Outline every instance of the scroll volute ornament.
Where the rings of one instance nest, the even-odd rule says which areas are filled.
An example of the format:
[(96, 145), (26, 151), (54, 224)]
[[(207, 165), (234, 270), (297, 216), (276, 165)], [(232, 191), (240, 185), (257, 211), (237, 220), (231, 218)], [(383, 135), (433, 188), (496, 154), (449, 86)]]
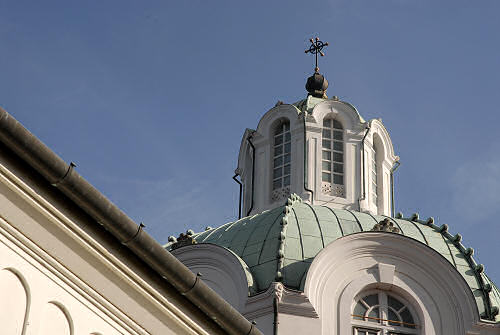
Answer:
[(400, 229), (399, 228), (394, 226), (393, 222), (388, 218), (385, 218), (385, 219), (374, 225), (374, 226), (372, 229), (372, 231), (379, 231), (396, 233), (400, 233)]

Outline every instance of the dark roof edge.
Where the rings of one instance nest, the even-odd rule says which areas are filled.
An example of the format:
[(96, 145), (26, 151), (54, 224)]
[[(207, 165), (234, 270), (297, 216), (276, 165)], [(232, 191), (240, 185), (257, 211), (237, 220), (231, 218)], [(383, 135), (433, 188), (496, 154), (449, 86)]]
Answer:
[(165, 249), (122, 211), (74, 170), (72, 165), (68, 165), (56, 154), (25, 128), (17, 120), (0, 107), (0, 141), (7, 145), (16, 154), (39, 173), (51, 184), (57, 188), (113, 235), (173, 286), (180, 293), (188, 299), (229, 334), (242, 335), (263, 335), (258, 329)]

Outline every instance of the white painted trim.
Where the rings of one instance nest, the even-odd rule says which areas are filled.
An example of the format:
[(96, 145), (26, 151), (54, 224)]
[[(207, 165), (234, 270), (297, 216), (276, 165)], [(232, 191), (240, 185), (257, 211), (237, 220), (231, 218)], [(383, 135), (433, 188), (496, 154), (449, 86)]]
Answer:
[(172, 254), (176, 257), (193, 272), (202, 274), (202, 280), (241, 313), (244, 311), (246, 302), (249, 294), (249, 288), (255, 285), (251, 274), (245, 262), (230, 250), (214, 244), (197, 244), (183, 247), (173, 250)]
[(370, 134), (367, 139), (373, 146), (373, 133), (379, 135), (382, 142), (384, 146), (384, 151), (385, 155), (384, 160), (390, 161), (394, 161), (398, 159), (394, 152), (394, 148), (391, 139), (387, 130), (380, 119), (373, 119), (369, 121), (371, 125)]
[[(83, 231), (79, 226), (14, 174), (4, 165), (0, 163), (0, 183), (6, 187), (24, 201), (30, 209), (39, 213), (47, 220), (47, 224), (55, 225), (65, 233), (74, 243), (97, 259), (114, 273), (120, 276), (123, 281), (157, 308), (167, 315), (179, 326), (185, 329), (187, 333), (196, 334), (208, 334), (205, 330), (194, 322), (174, 304), (148, 283), (123, 262), (113, 255), (94, 239)], [(0, 233), (13, 242), (25, 252), (35, 259), (45, 268), (49, 270), (61, 280), (84, 297), (96, 307), (122, 326), (129, 329), (133, 333), (144, 334), (144, 330), (129, 317), (107, 299), (101, 295), (32, 241), (27, 238), (16, 226), (16, 222), (8, 222), (2, 217), (3, 223), (0, 227)]]
[(279, 313), (292, 315), (304, 317), (315, 318), (315, 319), (319, 317), (314, 308), (307, 297), (303, 292), (294, 291), (284, 288), (282, 297), (279, 304)]
[(378, 263), (377, 266), (378, 269), (379, 281), (381, 285), (385, 289), (390, 289), (393, 284), (394, 280), (395, 266), (390, 264)]
[[(422, 324), (422, 335), (450, 335), (463, 334), (480, 320), (473, 295), (465, 280), (447, 260), (431, 248), (413, 239), (397, 234), (389, 233), (367, 232), (346, 236), (331, 243), (316, 256), (308, 272), (304, 290), (322, 320), (322, 334), (347, 334), (351, 332), (351, 305), (356, 295), (365, 290), (372, 288), (387, 289), (408, 300), (415, 309), (418, 318)], [(391, 275), (389, 274), (387, 265), (394, 266), (394, 274), (391, 287), (389, 284)]]
[[(138, 325), (131, 319), (106, 300), (100, 294), (84, 283), (79, 278), (69, 271), (62, 265), (14, 228), (7, 222), (0, 217), (0, 242), (6, 246), (43, 274), (63, 290), (70, 292), (74, 289), (74, 293), (69, 293), (78, 301), (98, 315), (102, 313), (132, 334), (146, 334), (145, 330)], [(13, 268), (16, 272), (20, 272), (17, 268)], [(10, 266), (5, 269), (11, 269)]]
[(298, 116), (300, 112), (295, 106), (288, 104), (283, 104), (274, 107), (264, 114), (265, 115), (261, 118), (257, 127), (257, 132), (265, 138), (271, 139), (273, 135), (273, 130), (277, 122), (281, 119), (288, 119), (290, 122), (290, 129), (292, 130), (300, 126)]
[(348, 105), (339, 101), (331, 100), (326, 100), (319, 103), (315, 106), (311, 112), (311, 114), (314, 118), (318, 126), (322, 126), (323, 122), (323, 119), (332, 116), (337, 119), (341, 122), (344, 128), (354, 132), (355, 133), (362, 131), (361, 121), (357, 112)]
[(273, 305), (274, 289), (273, 285), (269, 285), (271, 286), (265, 291), (254, 296), (249, 297), (246, 302), (245, 311), (243, 314), (248, 320), (253, 320), (273, 313)]

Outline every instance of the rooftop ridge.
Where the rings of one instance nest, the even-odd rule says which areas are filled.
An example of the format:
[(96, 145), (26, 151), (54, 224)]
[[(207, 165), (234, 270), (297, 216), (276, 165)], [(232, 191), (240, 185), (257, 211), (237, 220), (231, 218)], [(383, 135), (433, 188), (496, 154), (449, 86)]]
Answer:
[(287, 229), (289, 218), (291, 214), (293, 206), (298, 203), (302, 203), (302, 198), (293, 192), (287, 199), (285, 203), (285, 206), (283, 210), (283, 216), (281, 222), (282, 229), (280, 233), (279, 240), (280, 240), (277, 255), (278, 261), (277, 266), (276, 277), (276, 281), (283, 282), (283, 273), (285, 253), (285, 242)]

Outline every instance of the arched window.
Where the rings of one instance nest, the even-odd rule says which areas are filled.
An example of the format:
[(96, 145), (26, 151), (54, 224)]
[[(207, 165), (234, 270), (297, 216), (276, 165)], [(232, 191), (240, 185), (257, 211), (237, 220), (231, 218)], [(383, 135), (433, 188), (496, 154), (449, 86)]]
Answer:
[(334, 119), (326, 119), (323, 121), (322, 144), (322, 189), (323, 193), (336, 196), (345, 197), (344, 178), (344, 133), (342, 125), (340, 122)]
[(378, 161), (377, 150), (376, 146), (374, 146), (372, 155), (371, 174), (371, 184), (372, 202), (376, 205), (378, 205), (378, 190), (377, 169), (377, 163)]
[(274, 133), (273, 158), (273, 188), (272, 197), (273, 201), (279, 200), (284, 197), (287, 197), (290, 193), (291, 171), (291, 142), (290, 123), (286, 120), (277, 127)]
[(371, 186), (369, 190), (372, 204), (376, 206), (377, 210), (377, 214), (386, 214), (384, 211), (384, 203), (387, 199), (384, 199), (386, 192), (384, 192), (384, 185), (383, 174), (382, 170), (384, 157), (385, 155), (384, 146), (379, 134), (375, 132), (373, 135), (373, 145), (371, 155), (371, 163), (369, 166), (370, 175), (369, 182)]
[(353, 335), (391, 335), (414, 334), (420, 334), (419, 330), (420, 328), (417, 321), (412, 312), (412, 307), (403, 299), (385, 291), (378, 290), (364, 293), (358, 296), (354, 303), (352, 313)]

